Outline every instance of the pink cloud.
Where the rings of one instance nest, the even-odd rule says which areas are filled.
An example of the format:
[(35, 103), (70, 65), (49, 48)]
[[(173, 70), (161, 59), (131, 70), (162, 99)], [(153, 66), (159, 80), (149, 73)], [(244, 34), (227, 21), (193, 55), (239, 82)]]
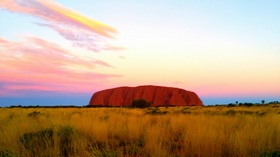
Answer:
[(107, 67), (114, 67), (105, 62), (100, 60), (96, 60), (93, 62), (97, 65), (99, 65)]
[(3, 44), (9, 42), (5, 40), (1, 38), (0, 38), (0, 43), (2, 43)]
[[(89, 92), (97, 88), (98, 88), (99, 84), (96, 83), (104, 80), (122, 76), (115, 74), (103, 74), (94, 72), (97, 66), (108, 67), (112, 67), (111, 65), (101, 60), (80, 58), (67, 50), (54, 43), (35, 37), (22, 37), (24, 41), (15, 42), (0, 38), (0, 83), (4, 84), (0, 86), (2, 91), (0, 94), (15, 92), (24, 90), (57, 91), (68, 91)], [(7, 92), (3, 92), (4, 89)]]
[(106, 42), (106, 38), (113, 38), (117, 33), (116, 29), (112, 27), (107, 25), (85, 16), (79, 13), (67, 8), (60, 5), (51, 0), (30, 0), (26, 1), (18, 0), (2, 0), (0, 3), (0, 8), (10, 11), (30, 15), (36, 17), (42, 20), (47, 23), (43, 24), (37, 23), (37, 25), (51, 28), (64, 38), (72, 42), (74, 46), (85, 48), (91, 51), (98, 52), (104, 50), (116, 50), (117, 46), (112, 46)]

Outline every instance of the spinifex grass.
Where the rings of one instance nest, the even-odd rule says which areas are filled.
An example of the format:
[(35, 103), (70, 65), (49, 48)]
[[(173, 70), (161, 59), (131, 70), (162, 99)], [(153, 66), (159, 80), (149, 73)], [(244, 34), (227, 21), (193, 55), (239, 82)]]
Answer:
[(231, 107), (181, 107), (140, 109), (118, 108), (6, 108), (0, 108), (0, 156), (92, 156), (157, 156), (161, 157), (168, 156), (245, 156), (268, 156), (279, 155), (280, 149), (280, 105), (273, 106)]

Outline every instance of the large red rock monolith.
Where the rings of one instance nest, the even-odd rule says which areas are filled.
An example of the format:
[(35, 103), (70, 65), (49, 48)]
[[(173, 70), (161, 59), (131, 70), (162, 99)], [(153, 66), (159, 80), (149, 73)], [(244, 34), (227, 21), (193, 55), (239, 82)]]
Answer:
[(105, 90), (94, 93), (90, 101), (89, 106), (113, 106), (117, 107), (124, 106), (131, 106), (133, 100), (144, 99), (149, 102), (151, 102), (151, 106), (203, 106), (202, 102), (196, 93), (182, 89), (170, 87), (156, 86), (146, 85), (148, 86), (128, 87), (121, 87), (110, 89)]

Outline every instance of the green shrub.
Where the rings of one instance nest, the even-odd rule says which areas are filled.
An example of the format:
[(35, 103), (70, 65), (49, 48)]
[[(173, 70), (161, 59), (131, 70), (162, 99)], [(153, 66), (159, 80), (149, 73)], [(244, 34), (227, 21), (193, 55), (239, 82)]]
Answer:
[(0, 151), (0, 157), (14, 157), (19, 155), (16, 155), (12, 152), (9, 150), (2, 150), (4, 151)]
[(152, 106), (151, 105), (151, 103), (147, 101), (146, 100), (141, 98), (142, 99), (134, 100), (133, 101), (131, 106), (137, 108), (144, 108)]
[(280, 157), (280, 151), (273, 151), (269, 152), (265, 152), (260, 155), (260, 157)]

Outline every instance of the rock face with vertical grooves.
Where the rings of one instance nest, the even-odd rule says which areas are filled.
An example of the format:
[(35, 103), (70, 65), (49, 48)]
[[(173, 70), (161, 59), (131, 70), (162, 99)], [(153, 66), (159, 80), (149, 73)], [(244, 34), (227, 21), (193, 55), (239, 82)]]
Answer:
[(203, 106), (202, 102), (196, 93), (182, 89), (169, 87), (146, 85), (147, 86), (129, 87), (121, 87), (110, 89), (105, 90), (94, 93), (90, 101), (89, 106), (112, 106), (116, 107), (125, 106), (131, 106), (133, 100), (144, 99), (149, 102), (151, 102), (151, 106)]

